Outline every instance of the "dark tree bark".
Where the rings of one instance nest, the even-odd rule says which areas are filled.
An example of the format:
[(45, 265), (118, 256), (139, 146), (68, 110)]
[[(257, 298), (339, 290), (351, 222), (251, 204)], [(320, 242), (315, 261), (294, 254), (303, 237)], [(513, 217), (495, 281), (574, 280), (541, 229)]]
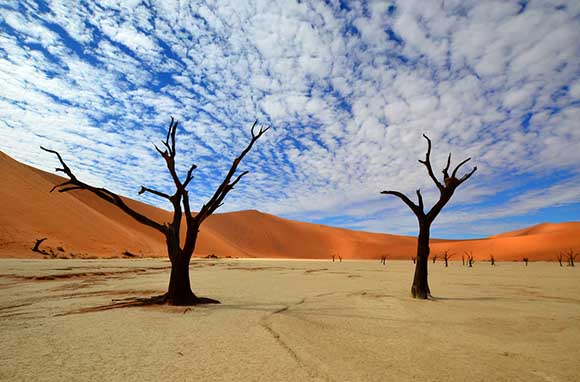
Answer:
[(456, 177), (459, 168), (472, 158), (468, 158), (461, 162), (456, 166), (451, 175), (448, 173), (451, 161), (451, 154), (449, 154), (446, 166), (443, 171), (443, 183), (440, 182), (434, 174), (430, 161), (431, 145), (431, 140), (425, 135), (422, 136), (427, 140), (428, 146), (425, 160), (418, 161), (425, 166), (430, 177), (440, 191), (439, 199), (431, 209), (425, 214), (424, 209), (423, 199), (419, 188), (416, 192), (418, 200), (417, 204), (401, 192), (395, 191), (383, 191), (382, 194), (393, 195), (399, 198), (411, 209), (418, 219), (419, 227), (415, 273), (411, 289), (411, 293), (414, 298), (426, 299), (431, 296), (428, 282), (428, 272), (427, 265), (429, 253), (430, 228), (432, 223), (451, 198), (458, 187), (472, 176), (477, 169), (475, 166), (471, 171), (460, 178)]
[(448, 263), (449, 259), (454, 255), (450, 255), (448, 250), (445, 250), (442, 255), (445, 263), (445, 267), (448, 267)]
[(42, 253), (44, 254), (45, 252), (40, 250), (39, 245), (46, 240), (48, 239), (46, 238), (40, 238), (42, 239), (37, 239), (33, 248), (32, 247), (32, 251)]
[[(54, 186), (51, 191), (66, 192), (77, 190), (86, 190), (109, 203), (114, 205), (139, 222), (152, 228), (164, 235), (166, 241), (168, 256), (172, 265), (168, 289), (166, 293), (154, 299), (157, 303), (167, 303), (171, 305), (191, 305), (220, 302), (215, 300), (196, 296), (191, 289), (189, 273), (189, 264), (194, 252), (199, 231), (201, 224), (222, 205), (226, 196), (248, 171), (244, 171), (235, 177), (238, 166), (257, 140), (269, 129), (260, 127), (259, 132), (255, 131), (257, 121), (252, 125), (250, 142), (237, 158), (235, 158), (227, 174), (212, 196), (196, 215), (191, 212), (187, 187), (193, 177), (193, 171), (198, 167), (193, 163), (182, 181), (176, 172), (175, 163), (176, 151), (175, 147), (178, 122), (171, 118), (166, 138), (163, 142), (164, 151), (155, 145), (157, 151), (164, 160), (175, 186), (175, 192), (171, 195), (142, 186), (138, 194), (149, 193), (168, 200), (172, 204), (174, 212), (170, 222), (159, 223), (143, 215), (129, 207), (120, 196), (104, 188), (97, 188), (80, 181), (66, 164), (58, 152), (41, 147), (44, 150), (56, 155), (62, 167), (55, 170), (64, 173), (70, 178), (66, 182)], [(186, 225), (186, 233), (183, 246), (181, 246), (180, 230), (183, 220)]]

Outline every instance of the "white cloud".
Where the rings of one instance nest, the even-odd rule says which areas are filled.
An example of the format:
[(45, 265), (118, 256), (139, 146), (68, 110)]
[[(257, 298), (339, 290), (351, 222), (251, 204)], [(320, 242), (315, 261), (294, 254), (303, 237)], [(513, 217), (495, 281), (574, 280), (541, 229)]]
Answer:
[[(518, 2), (447, 2), (443, 5), (418, 1), (352, 3), (349, 10), (340, 9), (338, 2), (324, 3), (206, 1), (157, 1), (152, 8), (141, 3), (52, 1), (48, 11), (34, 8), (3, 9), (2, 17), (9, 29), (0, 36), (0, 148), (21, 160), (50, 170), (50, 159), (36, 148), (40, 143), (66, 152), (86, 178), (132, 196), (140, 182), (165, 190), (172, 186), (150, 143), (163, 137), (169, 114), (181, 119), (179, 169), (184, 172), (192, 161), (200, 166), (191, 191), (193, 202), (200, 205), (248, 139), (248, 128), (255, 118), (274, 127), (242, 166), (253, 172), (228, 198), (226, 209), (254, 208), (300, 218), (349, 216), (362, 227), (399, 233), (413, 225), (404, 206), (394, 201), (377, 202), (378, 192), (388, 187), (410, 193), (420, 186), (431, 203), (437, 196), (418, 159), (424, 157), (425, 143), (420, 134), (427, 133), (433, 140), (433, 163), (438, 175), (450, 150), (455, 161), (471, 155), (479, 171), (458, 194), (452, 206), (478, 208), (482, 216), (497, 216), (488, 200), (513, 184), (556, 172), (566, 172), (573, 191), (577, 189), (579, 153), (579, 45), (576, 39), (578, 4), (530, 1), (522, 14)], [(548, 206), (553, 195), (539, 194), (532, 197)], [(510, 213), (525, 214), (525, 207)]]

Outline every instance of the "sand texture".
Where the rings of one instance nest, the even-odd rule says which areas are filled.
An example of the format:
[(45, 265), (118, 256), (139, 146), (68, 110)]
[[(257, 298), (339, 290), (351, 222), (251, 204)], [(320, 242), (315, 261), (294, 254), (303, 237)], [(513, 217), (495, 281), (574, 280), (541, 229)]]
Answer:
[(193, 260), (191, 267), (192, 287), (197, 294), (221, 300), (223, 304), (190, 308), (162, 306), (135, 307), (91, 312), (94, 307), (110, 304), (112, 300), (163, 293), (169, 274), (168, 262), (160, 259), (124, 260), (37, 260), (0, 259), (0, 380), (11, 381), (457, 381), (579, 381), (580, 308), (578, 268), (560, 267), (554, 263), (502, 263), (494, 267), (482, 262), (469, 269), (454, 261), (447, 269), (441, 264), (429, 265), (434, 301), (416, 301), (408, 295), (414, 265), (409, 261), (389, 261), (385, 267), (377, 261), (343, 261), (219, 260)]
[[(56, 257), (75, 258), (98, 258), (121, 257), (125, 251), (140, 257), (166, 257), (165, 239), (156, 231), (137, 222), (119, 210), (85, 191), (75, 191), (67, 193), (49, 192), (54, 185), (63, 182), (62, 178), (22, 164), (0, 152), (0, 172), (4, 176), (0, 188), (0, 257), (39, 258), (44, 256), (30, 251), (36, 239), (47, 237), (41, 248), (53, 251)], [(197, 257), (210, 255), (238, 257), (328, 259), (333, 255), (339, 255), (346, 259), (377, 259), (385, 255), (392, 259), (408, 259), (416, 253), (416, 237), (361, 232), (289, 220), (252, 210), (212, 215), (202, 226), (196, 250)], [(448, 250), (457, 257), (469, 249), (478, 260), (488, 259), (492, 253), (497, 260), (521, 260), (524, 256), (532, 260), (555, 260), (559, 251), (571, 249), (580, 250), (580, 223), (543, 224), (518, 231), (480, 240), (447, 241), (433, 239), (431, 245), (433, 255)], [(168, 221), (170, 216), (168, 212), (127, 198), (127, 203), (158, 222)]]

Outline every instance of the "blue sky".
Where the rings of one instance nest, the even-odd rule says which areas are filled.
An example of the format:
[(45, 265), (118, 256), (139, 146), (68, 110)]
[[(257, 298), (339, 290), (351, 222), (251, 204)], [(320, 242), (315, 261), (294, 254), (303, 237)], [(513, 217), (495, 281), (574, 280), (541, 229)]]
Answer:
[(240, 167), (251, 171), (228, 197), (220, 212), (255, 209), (293, 219), (376, 232), (416, 234), (416, 218), (399, 199), (378, 194), (384, 189), (399, 190), (411, 196), (420, 187), (428, 207), (437, 199), (437, 190), (417, 160), (424, 157), (426, 145), (421, 135), (426, 132), (433, 141), (432, 163), (438, 175), (451, 151), (456, 162), (470, 156), (479, 170), (458, 191), (433, 226), (433, 236), (448, 238), (481, 237), (546, 221), (580, 221), (580, 44), (579, 39), (580, 1), (411, 1), (393, 2), (301, 1), (129, 1), (2, 1), (0, 13), (0, 149), (19, 160), (52, 172), (56, 159), (39, 149), (40, 144), (60, 151), (81, 180), (166, 208), (162, 200), (136, 195), (141, 185), (170, 192), (172, 183), (152, 144), (163, 137), (171, 115), (182, 123), (178, 135), (178, 169), (184, 174), (192, 162), (199, 166), (189, 189), (194, 206), (201, 206), (219, 182), (235, 156), (248, 141), (250, 124), (256, 119), (272, 128)]

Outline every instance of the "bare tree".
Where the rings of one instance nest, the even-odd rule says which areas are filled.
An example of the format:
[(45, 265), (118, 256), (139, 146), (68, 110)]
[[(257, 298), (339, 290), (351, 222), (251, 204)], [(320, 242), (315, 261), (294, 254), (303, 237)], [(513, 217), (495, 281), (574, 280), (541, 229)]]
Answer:
[(563, 263), (562, 262), (564, 258), (564, 254), (561, 250), (557, 256), (557, 259), (559, 263), (560, 267), (563, 267)]
[(568, 266), (573, 267), (575, 266), (575, 260), (578, 255), (578, 253), (573, 251), (574, 250), (570, 249), (565, 254), (567, 258)]
[(491, 266), (495, 266), (495, 258), (493, 254), (490, 254), (490, 260)]
[(530, 260), (526, 257), (525, 257), (522, 259), (525, 264), (526, 268), (528, 265), (528, 261)]
[(380, 260), (383, 265), (386, 265), (386, 261), (387, 257), (388, 256), (385, 255), (381, 256)]
[(445, 266), (446, 267), (448, 267), (448, 262), (453, 255), (454, 254), (449, 254), (449, 252), (450, 251), (446, 250), (442, 253), (443, 260), (444, 258)]
[(462, 266), (465, 266), (465, 256), (466, 255), (462, 254)]
[(472, 266), (475, 261), (472, 251), (465, 251), (465, 255), (467, 260), (468, 267), (472, 267)]
[(416, 258), (417, 257), (413, 256), (412, 257), (413, 264), (416, 264)]
[(435, 255), (432, 257), (432, 261), (434, 265), (435, 264), (438, 257), (439, 256)]
[[(58, 152), (41, 147), (44, 150), (57, 156), (62, 167), (55, 170), (64, 173), (70, 178), (65, 182), (54, 186), (51, 192), (56, 189), (60, 192), (67, 192), (75, 190), (86, 190), (109, 203), (114, 205), (137, 221), (158, 231), (165, 237), (168, 254), (171, 264), (171, 273), (168, 289), (166, 293), (153, 299), (154, 302), (175, 305), (192, 305), (208, 303), (220, 303), (215, 300), (196, 296), (191, 290), (189, 272), (189, 264), (195, 248), (201, 224), (222, 205), (226, 196), (249, 171), (242, 172), (235, 177), (238, 166), (251, 149), (255, 143), (269, 128), (260, 127), (258, 132), (255, 131), (257, 120), (251, 128), (251, 140), (238, 157), (234, 159), (232, 165), (221, 183), (217, 188), (211, 198), (205, 203), (197, 214), (191, 212), (187, 187), (193, 178), (193, 171), (198, 167), (193, 163), (182, 181), (178, 175), (175, 167), (176, 147), (176, 135), (178, 124), (172, 117), (165, 140), (163, 141), (164, 151), (155, 145), (157, 151), (164, 160), (175, 186), (175, 192), (171, 195), (143, 186), (138, 194), (149, 193), (169, 201), (173, 207), (173, 216), (170, 222), (160, 223), (140, 213), (128, 206), (120, 196), (104, 188), (98, 188), (80, 181), (66, 164)], [(186, 232), (183, 247), (180, 240), (180, 230), (183, 220), (186, 225)]]
[(423, 199), (419, 188), (416, 192), (418, 200), (417, 204), (402, 193), (397, 191), (382, 191), (381, 194), (393, 195), (401, 199), (413, 212), (416, 216), (419, 224), (419, 230), (417, 250), (417, 259), (411, 293), (414, 298), (426, 299), (431, 295), (428, 283), (428, 261), (430, 250), (429, 244), (430, 236), (430, 228), (432, 223), (452, 197), (456, 189), (473, 175), (477, 168), (476, 166), (471, 171), (460, 178), (457, 178), (457, 173), (461, 166), (467, 162), (472, 158), (468, 158), (457, 165), (450, 176), (448, 172), (451, 162), (451, 153), (449, 154), (446, 166), (443, 171), (443, 184), (438, 180), (433, 171), (430, 160), (431, 146), (431, 140), (425, 135), (422, 136), (427, 140), (428, 146), (425, 160), (419, 160), (426, 168), (428, 173), (440, 192), (439, 199), (431, 209), (426, 214), (424, 211)]
[(42, 254), (47, 254), (44, 250), (40, 250), (40, 244), (46, 240), (47, 240), (46, 236), (45, 238), (41, 238), (36, 240), (33, 248), (32, 249), (33, 252), (44, 253)]

